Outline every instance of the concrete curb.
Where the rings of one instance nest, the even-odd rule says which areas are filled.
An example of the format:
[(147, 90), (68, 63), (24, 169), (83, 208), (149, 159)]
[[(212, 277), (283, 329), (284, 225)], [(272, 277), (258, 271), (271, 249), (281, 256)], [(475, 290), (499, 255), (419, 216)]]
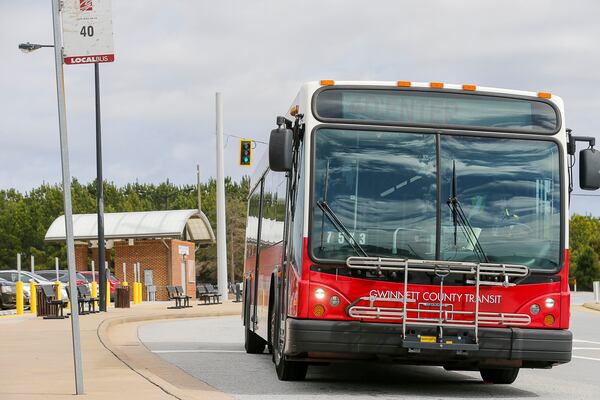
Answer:
[(600, 304), (598, 303), (584, 303), (583, 306), (589, 309), (596, 310), (596, 311), (600, 311)]
[(127, 367), (172, 397), (181, 400), (230, 400), (230, 396), (193, 377), (174, 365), (164, 360), (150, 351), (146, 347), (139, 339), (137, 333), (139, 326), (150, 322), (172, 320), (239, 315), (239, 310), (215, 310), (195, 308), (178, 314), (174, 313), (160, 313), (135, 316), (115, 317), (103, 320), (97, 329), (97, 336), (102, 345)]

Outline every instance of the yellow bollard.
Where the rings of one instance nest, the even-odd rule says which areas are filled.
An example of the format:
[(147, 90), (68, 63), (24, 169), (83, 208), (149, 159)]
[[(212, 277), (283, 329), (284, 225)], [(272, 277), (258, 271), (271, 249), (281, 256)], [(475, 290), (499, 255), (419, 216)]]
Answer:
[(17, 315), (23, 315), (24, 311), (24, 303), (23, 286), (23, 282), (19, 281), (17, 282), (16, 283), (16, 311)]
[(30, 283), (30, 312), (33, 316), (33, 314), (37, 314), (37, 297), (36, 286), (35, 281), (31, 280)]
[(62, 298), (61, 283), (58, 281), (56, 281), (55, 284), (55, 290), (56, 298), (57, 300), (61, 300)]
[[(92, 288), (91, 287), (92, 298), (97, 298), (98, 296), (98, 286), (97, 282), (93, 281), (91, 284)], [(94, 304), (94, 308), (98, 306), (95, 301)]]
[(132, 286), (133, 294), (133, 303), (137, 305), (138, 304), (137, 293), (137, 282), (134, 282)]
[(107, 279), (106, 288), (105, 295), (106, 293), (106, 309), (108, 310), (109, 305), (110, 307), (111, 298), (110, 283), (109, 279)]

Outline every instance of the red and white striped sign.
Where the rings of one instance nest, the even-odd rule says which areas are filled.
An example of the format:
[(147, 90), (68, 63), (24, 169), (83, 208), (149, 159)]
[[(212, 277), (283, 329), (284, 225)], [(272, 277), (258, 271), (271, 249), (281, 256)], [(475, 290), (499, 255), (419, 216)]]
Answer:
[(63, 6), (61, 10), (63, 36), (64, 60), (65, 64), (81, 64), (113, 62), (115, 58), (113, 44), (111, 5), (110, 0), (63, 0)]

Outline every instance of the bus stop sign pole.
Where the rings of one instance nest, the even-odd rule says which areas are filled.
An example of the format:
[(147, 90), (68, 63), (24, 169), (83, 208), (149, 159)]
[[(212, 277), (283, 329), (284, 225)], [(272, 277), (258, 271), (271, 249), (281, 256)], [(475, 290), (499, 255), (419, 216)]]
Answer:
[(73, 229), (71, 194), (71, 182), (69, 166), (68, 141), (66, 123), (66, 114), (64, 90), (63, 57), (61, 33), (59, 0), (52, 0), (54, 45), (59, 124), (60, 147), (61, 151), (62, 178), (64, 201), (65, 224), (69, 278), (71, 309), (71, 321), (74, 363), (76, 395), (84, 394), (81, 353), (80, 345), (79, 309), (77, 291), (77, 284), (75, 272), (75, 255)]

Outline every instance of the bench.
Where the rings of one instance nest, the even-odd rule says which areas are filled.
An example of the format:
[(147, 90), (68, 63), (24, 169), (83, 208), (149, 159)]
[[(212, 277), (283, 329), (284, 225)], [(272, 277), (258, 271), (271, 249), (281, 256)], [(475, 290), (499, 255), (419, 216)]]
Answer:
[[(178, 309), (182, 308), (189, 307), (189, 298), (187, 299), (185, 298), (190, 296), (182, 296), (180, 295), (178, 290), (173, 286), (167, 285), (166, 287), (168, 294), (169, 301), (170, 300), (174, 300), (175, 302), (175, 306), (173, 307), (166, 307), (169, 309)], [(188, 305), (182, 305), (182, 301), (186, 301), (184, 302)]]
[(78, 294), (78, 298), (80, 306), (80, 313), (84, 313), (83, 309), (85, 304), (89, 305), (88, 306), (88, 311), (85, 313), (97, 313), (95, 308), (96, 304), (99, 300), (98, 297), (93, 297), (90, 289), (87, 284), (77, 286)]
[(220, 296), (221, 296), (212, 284), (198, 284), (197, 286), (198, 298), (204, 301), (204, 304), (214, 303), (215, 304), (220, 303)]
[(40, 285), (45, 298), (48, 305), (55, 311), (55, 315), (47, 315), (42, 318), (47, 319), (63, 319), (67, 317), (64, 316), (63, 309), (66, 307), (67, 303), (65, 300), (58, 300), (55, 293), (55, 285)]
[(183, 307), (193, 307), (189, 305), (189, 301), (191, 298), (191, 296), (185, 294), (183, 289), (182, 286), (175, 286), (175, 289), (180, 298), (182, 299), (184, 303)]

